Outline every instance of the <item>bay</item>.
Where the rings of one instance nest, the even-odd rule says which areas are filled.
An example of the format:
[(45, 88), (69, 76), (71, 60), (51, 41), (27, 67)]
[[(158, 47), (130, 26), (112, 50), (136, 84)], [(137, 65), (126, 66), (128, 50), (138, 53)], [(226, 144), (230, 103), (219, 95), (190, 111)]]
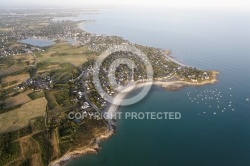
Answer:
[(218, 84), (202, 86), (189, 87), (173, 92), (166, 91), (158, 87), (154, 87), (150, 94), (142, 101), (134, 105), (119, 108), (121, 112), (172, 112), (181, 112), (182, 116), (181, 120), (139, 120), (123, 119), (118, 121), (117, 134), (102, 143), (102, 150), (96, 155), (86, 155), (69, 163), (70, 166), (87, 165), (93, 166), (132, 165), (160, 165), (181, 166), (185, 165), (222, 166), (250, 166), (250, 120), (250, 103), (246, 99), (250, 97), (250, 72), (250, 30), (249, 13), (238, 11), (214, 10), (188, 10), (157, 8), (142, 9), (132, 8), (116, 8), (103, 10), (99, 14), (78, 16), (78, 19), (93, 19), (97, 21), (81, 25), (86, 30), (93, 33), (120, 36), (132, 42), (164, 49), (171, 49), (175, 58), (185, 64), (202, 69), (218, 70), (220, 72)]

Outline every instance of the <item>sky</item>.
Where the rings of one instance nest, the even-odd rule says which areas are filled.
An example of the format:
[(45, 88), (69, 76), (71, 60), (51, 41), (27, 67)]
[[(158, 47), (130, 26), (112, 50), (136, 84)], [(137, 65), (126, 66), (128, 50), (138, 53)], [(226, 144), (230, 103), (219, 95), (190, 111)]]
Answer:
[(181, 8), (246, 8), (250, 10), (250, 0), (0, 0), (0, 7), (14, 7), (23, 6), (21, 7), (30, 6), (66, 6), (71, 7), (75, 6), (80, 7), (92, 6), (96, 5), (101, 6), (105, 5), (109, 6), (126, 5), (139, 6), (143, 5), (148, 6), (159, 6)]

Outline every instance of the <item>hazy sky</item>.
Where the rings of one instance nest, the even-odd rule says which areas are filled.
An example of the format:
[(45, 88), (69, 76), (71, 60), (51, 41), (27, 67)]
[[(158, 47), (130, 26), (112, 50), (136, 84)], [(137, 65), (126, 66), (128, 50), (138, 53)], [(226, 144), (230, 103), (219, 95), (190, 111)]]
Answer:
[(36, 5), (56, 6), (54, 5), (65, 6), (79, 6), (98, 5), (133, 5), (137, 6), (142, 4), (145, 5), (149, 6), (153, 5), (157, 6), (176, 7), (193, 7), (204, 8), (202, 7), (211, 8), (249, 8), (250, 10), (250, 0), (0, 0), (0, 6), (8, 6), (12, 7), (17, 6)]

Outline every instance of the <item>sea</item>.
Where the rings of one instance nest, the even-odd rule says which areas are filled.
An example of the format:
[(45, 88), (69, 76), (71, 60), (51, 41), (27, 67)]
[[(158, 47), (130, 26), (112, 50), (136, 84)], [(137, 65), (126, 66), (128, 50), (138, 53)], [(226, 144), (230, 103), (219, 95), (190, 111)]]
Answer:
[(121, 119), (117, 121), (117, 127), (116, 134), (101, 144), (102, 149), (96, 154), (89, 154), (70, 162), (68, 166), (149, 166), (250, 166), (250, 44), (250, 12), (230, 9), (170, 9), (163, 7), (140, 8), (130, 7), (115, 7), (117, 8), (101, 9), (98, 14), (80, 15), (76, 17), (67, 19), (79, 20), (90, 19), (96, 21), (81, 24), (81, 27), (86, 31), (97, 34), (120, 36), (134, 43), (165, 49), (172, 49), (172, 56), (180, 62), (199, 69), (219, 71), (218, 83), (204, 86), (188, 86), (176, 91), (167, 91), (160, 87), (153, 87), (148, 95), (141, 101), (133, 105), (121, 107), (119, 112), (180, 112), (182, 116), (180, 120), (147, 120)]

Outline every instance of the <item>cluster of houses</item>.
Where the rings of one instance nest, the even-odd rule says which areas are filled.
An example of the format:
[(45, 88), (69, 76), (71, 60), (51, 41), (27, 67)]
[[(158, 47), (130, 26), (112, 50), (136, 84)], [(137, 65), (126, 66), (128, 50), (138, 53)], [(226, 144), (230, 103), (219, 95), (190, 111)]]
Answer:
[[(3, 57), (18, 55), (18, 54), (31, 53), (34, 51), (40, 51), (40, 52), (44, 51), (44, 50), (38, 47), (25, 44), (21, 44), (16, 46), (11, 47), (7, 47), (3, 45), (1, 49), (0, 47), (0, 58), (5, 58)], [(0, 46), (1, 48), (1, 44)]]
[(25, 86), (27, 86), (31, 88), (36, 91), (45, 90), (49, 90), (53, 88), (53, 81), (50, 76), (45, 77), (47, 78), (39, 78), (35, 79), (31, 78), (26, 81), (24, 85)]
[[(43, 21), (48, 23), (44, 28), (31, 30), (27, 29), (26, 24), (23, 25), (18, 22), (4, 20), (11, 23), (8, 25), (12, 28), (10, 32), (0, 32), (0, 57), (15, 55), (21, 53), (32, 53), (32, 51), (44, 51), (38, 47), (22, 44), (18, 46), (12, 47), (8, 45), (8, 41), (16, 41), (28, 38), (43, 38), (62, 39), (73, 38), (81, 45), (86, 45), (91, 50), (95, 52), (101, 52), (109, 48), (114, 45), (121, 45), (117, 47), (122, 47), (123, 44), (130, 44), (129, 42), (119, 37), (90, 34), (83, 31), (78, 27), (77, 22), (69, 21), (53, 21), (48, 18)], [(153, 68), (158, 71), (157, 80), (166, 80), (178, 73), (181, 79), (188, 79), (193, 82), (198, 82), (199, 79), (204, 80), (209, 80), (210, 78), (208, 73), (181, 66), (171, 61), (164, 56), (161, 49), (140, 46), (135, 44), (130, 45), (135, 46), (147, 55)], [(128, 80), (132, 80), (142, 82), (148, 81), (145, 66), (141, 65), (145, 60), (133, 54), (133, 50), (129, 50), (126, 52), (117, 52), (106, 61), (103, 65), (100, 76), (101, 85), (108, 94), (112, 96), (116, 94), (108, 79), (108, 69), (113, 61), (118, 58), (128, 58), (132, 60), (136, 63), (135, 69), (130, 69), (124, 66), (119, 66), (116, 74), (115, 81), (119, 84), (124, 84)], [(75, 89), (70, 89), (70, 95), (75, 96), (75, 101), (80, 103), (80, 110), (85, 111), (95, 109), (94, 104), (98, 102), (101, 108), (106, 107), (107, 103), (96, 91), (93, 85), (94, 83), (90, 78), (94, 72), (90, 66), (87, 70), (88, 75), (84, 75), (85, 79), (84, 87), (78, 87), (80, 84), (80, 79), (76, 82), (72, 80), (76, 87)], [(19, 88), (25, 88), (25, 86), (31, 87), (35, 90), (49, 90), (53, 89), (53, 80), (49, 76), (45, 78), (30, 79), (25, 82), (25, 84), (20, 85)], [(86, 96), (87, 95), (95, 99), (91, 102)], [(30, 24), (36, 23), (36, 20), (32, 19)], [(4, 23), (0, 22), (0, 27)]]
[[(121, 45), (125, 42), (128, 43), (128, 41), (126, 41), (120, 37), (112, 36), (99, 35), (85, 34), (88, 35), (83, 38), (79, 40), (86, 44), (90, 50), (97, 52), (98, 52), (104, 51), (111, 47), (115, 45)], [(87, 39), (88, 43), (86, 41)]]
[[(7, 16), (0, 19), (0, 57), (4, 57), (23, 53), (27, 53), (31, 51), (39, 50), (40, 48), (32, 46), (27, 45), (22, 43), (14, 44), (13, 46), (13, 42), (21, 41), (21, 40), (30, 38), (57, 39), (67, 39), (69, 38), (76, 39), (77, 36), (81, 36), (85, 34), (78, 27), (76, 22), (68, 21), (54, 21), (49, 18), (36, 19), (32, 18), (20, 18), (20, 16)], [(31, 29), (27, 27), (35, 26), (45, 21), (46, 25), (44, 27)], [(8, 29), (2, 32), (1, 29)], [(81, 44), (87, 44), (86, 43)]]

